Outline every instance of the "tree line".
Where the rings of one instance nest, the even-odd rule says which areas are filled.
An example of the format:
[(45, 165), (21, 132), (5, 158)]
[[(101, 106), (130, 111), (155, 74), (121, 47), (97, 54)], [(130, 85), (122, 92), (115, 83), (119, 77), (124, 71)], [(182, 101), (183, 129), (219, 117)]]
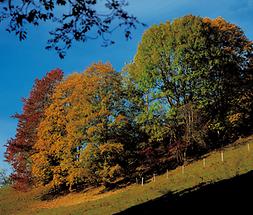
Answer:
[(12, 166), (14, 170), (11, 176), (15, 188), (22, 190), (35, 186), (46, 186), (56, 190), (77, 190), (92, 186), (104, 185), (107, 189), (134, 181), (136, 177), (151, 176), (155, 171), (159, 174), (167, 169), (171, 169), (183, 163), (186, 157), (194, 158), (212, 149), (221, 147), (252, 131), (253, 113), (253, 44), (238, 26), (230, 23), (220, 17), (212, 19), (189, 15), (158, 25), (154, 25), (145, 32), (139, 45), (134, 59), (119, 72), (115, 71), (110, 63), (96, 63), (91, 65), (82, 73), (73, 73), (65, 78), (61, 69), (55, 69), (48, 73), (41, 79), (36, 80), (28, 98), (23, 100), (23, 113), (12, 116), (18, 120), (18, 124), (15, 137), (9, 140), (6, 145), (7, 149), (5, 155), (6, 159)]

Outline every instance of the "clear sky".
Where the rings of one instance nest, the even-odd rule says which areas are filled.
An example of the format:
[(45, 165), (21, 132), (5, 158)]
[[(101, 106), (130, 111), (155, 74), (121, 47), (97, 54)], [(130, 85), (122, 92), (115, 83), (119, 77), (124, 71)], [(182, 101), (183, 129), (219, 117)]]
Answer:
[[(14, 35), (6, 32), (3, 26), (0, 26), (0, 168), (10, 169), (7, 163), (3, 162), (4, 158), (3, 156), (5, 149), (4, 145), (9, 138), (15, 135), (16, 121), (10, 118), (11, 115), (22, 110), (21, 97), (27, 97), (32, 86), (35, 78), (40, 78), (47, 72), (55, 68), (61, 68), (66, 75), (75, 71), (81, 72), (92, 63), (99, 61), (110, 61), (116, 70), (120, 71), (124, 64), (133, 58), (142, 34), (147, 27), (140, 27), (133, 33), (133, 39), (127, 42), (124, 38), (122, 32), (117, 32), (112, 36), (116, 41), (115, 45), (105, 48), (101, 47), (101, 42), (98, 40), (91, 40), (84, 44), (80, 43), (75, 44), (69, 51), (64, 60), (60, 60), (55, 52), (47, 51), (44, 49), (48, 36), (47, 30), (50, 28), (46, 24), (30, 33), (27, 40), (21, 43)], [(241, 27), (249, 39), (253, 41), (253, 0), (129, 0), (128, 11), (132, 13), (149, 26), (177, 18), (188, 14), (199, 15), (205, 17), (215, 18), (220, 15), (228, 21)]]

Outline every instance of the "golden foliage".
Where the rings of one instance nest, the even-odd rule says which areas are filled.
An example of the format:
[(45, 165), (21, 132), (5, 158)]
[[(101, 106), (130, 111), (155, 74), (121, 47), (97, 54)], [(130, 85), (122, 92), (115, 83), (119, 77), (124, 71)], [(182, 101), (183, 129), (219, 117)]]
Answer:
[[(53, 102), (48, 108), (45, 113), (45, 119), (41, 123), (38, 130), (38, 140), (34, 147), (36, 153), (32, 156), (33, 166), (33, 174), (39, 184), (49, 184), (53, 187), (59, 187), (62, 185), (68, 185), (71, 189), (75, 184), (86, 181), (94, 172), (91, 172), (92, 168), (95, 168), (93, 162), (97, 165), (95, 152), (93, 143), (100, 144), (106, 141), (109, 126), (111, 119), (123, 120), (123, 115), (118, 118), (113, 116), (110, 110), (112, 103), (118, 95), (120, 84), (119, 76), (115, 72), (110, 64), (97, 63), (90, 66), (85, 72), (80, 74), (76, 73), (69, 76), (57, 86), (52, 97)], [(111, 150), (116, 153), (123, 149), (115, 145)], [(100, 150), (104, 153), (103, 146)]]

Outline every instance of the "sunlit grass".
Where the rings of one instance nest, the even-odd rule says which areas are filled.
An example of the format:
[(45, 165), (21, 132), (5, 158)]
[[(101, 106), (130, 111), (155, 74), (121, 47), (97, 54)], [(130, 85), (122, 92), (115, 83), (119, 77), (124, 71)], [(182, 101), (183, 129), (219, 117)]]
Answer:
[[(247, 172), (253, 169), (253, 136), (250, 138), (240, 140), (245, 144), (232, 146), (224, 149), (224, 162), (221, 161), (221, 152), (217, 151), (213, 152), (205, 156), (205, 168), (203, 164), (203, 158), (185, 165), (183, 175), (181, 167), (171, 171), (169, 170), (168, 179), (166, 173), (156, 177), (156, 181), (147, 183), (143, 186), (135, 184), (123, 189), (102, 194), (98, 192), (92, 191), (85, 194), (71, 194), (49, 202), (43, 201), (43, 202), (38, 199), (39, 190), (26, 193), (22, 193), (14, 191), (10, 188), (3, 188), (0, 192), (0, 214), (65, 214), (90, 214), (99, 215), (112, 214), (126, 209), (134, 205), (136, 205), (161, 196), (169, 192), (179, 192), (196, 186), (200, 184), (212, 183), (221, 180), (230, 178)], [(248, 151), (248, 142), (252, 150)]]

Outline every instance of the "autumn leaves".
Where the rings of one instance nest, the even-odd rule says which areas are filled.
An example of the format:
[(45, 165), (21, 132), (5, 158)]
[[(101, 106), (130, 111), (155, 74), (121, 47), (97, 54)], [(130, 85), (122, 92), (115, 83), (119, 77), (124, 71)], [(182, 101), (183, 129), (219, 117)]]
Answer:
[[(60, 69), (56, 69), (46, 74), (46, 76), (40, 80), (36, 79), (33, 87), (28, 98), (23, 100), (23, 110), (22, 114), (15, 114), (13, 117), (17, 119), (18, 123), (15, 137), (9, 140), (6, 145), (7, 147), (5, 154), (6, 159), (12, 166), (14, 170), (11, 177), (14, 182), (14, 187), (20, 190), (24, 190), (28, 188), (32, 183), (33, 179), (31, 172), (31, 168), (32, 164), (31, 159), (31, 155), (34, 154), (34, 146), (38, 139), (37, 135), (37, 131), (40, 123), (45, 117), (45, 110), (49, 107), (52, 102), (52, 98), (51, 97), (57, 84), (63, 79), (63, 73)], [(40, 163), (45, 163), (42, 159)]]
[(252, 72), (252, 42), (247, 39), (241, 29), (227, 22), (223, 18), (211, 19), (192, 16), (185, 16), (172, 22), (153, 26), (145, 32), (133, 61), (129, 64), (119, 73), (115, 71), (109, 63), (99, 63), (93, 64), (82, 73), (74, 73), (64, 78), (61, 70), (55, 70), (49, 73), (41, 80), (36, 81), (29, 98), (24, 100), (24, 109), (22, 114), (14, 115), (19, 121), (16, 136), (7, 143), (6, 160), (11, 163), (14, 168), (13, 179), (17, 188), (24, 188), (30, 185), (45, 185), (55, 189), (67, 189), (72, 190), (92, 186), (104, 185), (110, 188), (132, 180), (139, 176), (153, 176), (154, 170), (158, 173), (183, 163), (188, 155), (193, 157), (212, 149), (229, 143), (240, 135), (245, 134), (252, 128), (253, 115)]
[(124, 111), (122, 107), (122, 95), (120, 75), (114, 71), (110, 64), (105, 64), (100, 63), (91, 65), (84, 73), (79, 74), (75, 73), (69, 76), (57, 86), (52, 96), (52, 103), (45, 111), (45, 118), (40, 124), (38, 128), (38, 140), (34, 146), (35, 152), (32, 156), (32, 172), (36, 182), (43, 185), (48, 184), (53, 187), (69, 186), (71, 190), (76, 184), (87, 183), (98, 183), (102, 181), (115, 180), (122, 170), (120, 163), (116, 161), (121, 159), (120, 155), (123, 151), (123, 145), (113, 141), (117, 141), (117, 129), (125, 124), (124, 116), (120, 114)]

